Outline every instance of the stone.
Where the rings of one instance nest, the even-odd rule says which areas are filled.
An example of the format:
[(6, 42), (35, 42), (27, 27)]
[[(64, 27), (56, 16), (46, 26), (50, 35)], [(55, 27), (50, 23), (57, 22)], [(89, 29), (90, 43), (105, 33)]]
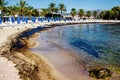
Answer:
[(112, 74), (110, 70), (106, 68), (100, 68), (102, 69), (97, 69), (99, 70), (95, 69), (89, 71), (89, 76), (99, 79), (104, 79), (108, 77), (111, 77)]

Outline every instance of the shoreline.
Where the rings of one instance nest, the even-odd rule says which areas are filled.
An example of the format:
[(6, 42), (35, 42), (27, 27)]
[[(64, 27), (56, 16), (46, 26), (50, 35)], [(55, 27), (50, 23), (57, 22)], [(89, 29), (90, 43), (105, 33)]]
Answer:
[[(1, 43), (0, 48), (0, 59), (4, 58), (3, 59), (3, 63), (0, 63), (0, 65), (6, 64), (8, 65), (3, 68), (0, 68), (3, 70), (0, 70), (4, 72), (5, 71), (5, 73), (1, 73), (0, 75), (1, 75), (0, 79), (2, 80), (7, 79), (17, 80), (21, 80), (19, 75), (19, 71), (16, 73), (14, 71), (14, 76), (12, 72), (12, 74), (10, 74), (9, 71), (12, 71), (10, 70), (9, 69), (7, 73), (5, 70), (9, 68), (13, 70), (16, 71), (14, 70), (19, 70), (14, 67), (16, 66), (15, 62), (14, 64), (13, 61), (10, 60), (6, 57), (2, 55), (7, 55), (8, 54), (12, 55), (10, 51), (11, 51), (11, 47), (14, 42), (16, 42), (17, 38), (16, 40), (17, 36), (18, 36), (24, 31), (28, 29), (21, 27), (20, 29), (19, 26), (16, 26), (16, 28), (10, 27), (5, 27), (3, 31), (3, 29), (1, 30), (0, 31), (0, 38), (1, 36), (0, 41), (0, 45)], [(5, 78), (6, 77), (2, 77), (5, 76), (9, 75), (9, 74), (11, 75), (10, 76)], [(7, 59), (8, 63), (4, 61)], [(10, 65), (13, 65), (15, 66), (13, 66), (10, 68)], [(17, 76), (14, 77), (15, 74)], [(19, 27), (19, 31), (18, 29)]]
[[(11, 55), (11, 45), (17, 41), (17, 37), (20, 36), (25, 30), (25, 32), (29, 30), (37, 28), (37, 26), (41, 26), (39, 25), (45, 26), (45, 24), (43, 25), (44, 24), (39, 24), (37, 23), (32, 25), (31, 24), (27, 24), (23, 26), (24, 25), (20, 26), (20, 25), (13, 27), (6, 27), (1, 30), (1, 34), (5, 34), (4, 35), (0, 35), (2, 40), (1, 39), (0, 45), (1, 43), (0, 47), (1, 51), (0, 52), (1, 55), (0, 56), (6, 57), (7, 58), (6, 56), (9, 56), (9, 58), (7, 59), (11, 61), (13, 60), (14, 62), (15, 60), (15, 59), (19, 58), (19, 57), (23, 59), (23, 60), (26, 59), (27, 59), (30, 64), (20, 64), (22, 65), (29, 66), (26, 68), (32, 69), (30, 70), (35, 70), (36, 71), (35, 65), (33, 60), (31, 63), (31, 60), (30, 60), (26, 57), (25, 56), (20, 54), (21, 53), (15, 52), (17, 54), (13, 55), (14, 51)], [(24, 73), (27, 77), (28, 79), (28, 74)], [(58, 77), (61, 78), (58, 76), (56, 74), (57, 78), (56, 80), (58, 80)], [(19, 59), (17, 63), (19, 63), (21, 62), (21, 59), (20, 62), (19, 61)], [(13, 59), (11, 60), (12, 59), (8, 59), (11, 58), (13, 57)], [(51, 75), (53, 75), (53, 78), (54, 76), (51, 72)], [(31, 79), (32, 80), (35, 80), (33, 79), (32, 78), (31, 76)], [(65, 79), (61, 79), (59, 80), (63, 80)], [(34, 74), (37, 76), (39, 75)], [(35, 79), (37, 80), (38, 80), (40, 79)], [(52, 27), (47, 27), (50, 28)], [(57, 24), (56, 22), (55, 24)], [(32, 67), (31, 66), (32, 63)], [(30, 66), (31, 68), (29, 68)], [(23, 77), (25, 77), (24, 75)], [(52, 78), (50, 79), (52, 80)], [(46, 78), (45, 80), (47, 80)], [(50, 80), (49, 78), (48, 80)], [(66, 78), (65, 80), (67, 80)], [(6, 32), (8, 33), (5, 33)], [(30, 55), (28, 57), (31, 55), (27, 54)]]
[[(5, 50), (1, 50), (5, 52), (1, 52), (1, 56), (3, 57), (0, 57), (0, 58), (4, 57), (8, 59), (8, 60), (13, 62), (15, 64), (15, 68), (14, 66), (15, 70), (17, 68), (18, 71), (19, 69), (19, 73), (20, 79), (25, 80), (29, 79), (30, 80), (54, 80), (52, 79), (57, 80), (70, 80), (68, 79), (56, 71), (52, 65), (48, 63), (46, 59), (43, 57), (39, 55), (39, 56), (34, 53), (31, 52), (27, 50), (28, 46), (31, 46), (31, 48), (34, 44), (33, 45), (29, 45), (27, 42), (27, 38), (28, 39), (26, 36), (26, 40), (24, 37), (23, 39), (18, 37), (22, 35), (21, 34), (29, 30), (30, 29), (25, 29), (27, 30), (20, 31), (22, 32), (14, 36), (14, 38), (11, 37), (9, 38), (10, 42), (6, 42), (9, 44), (4, 44), (10, 46), (6, 48), (7, 47), (3, 47), (4, 49)], [(19, 43), (18, 39), (19, 40), (24, 44), (26, 45), (21, 49), (23, 50), (15, 49), (11, 46), (15, 44), (16, 44), (17, 40)], [(32, 30), (31, 28), (30, 32)], [(43, 76), (38, 76), (41, 75)], [(23, 52), (24, 51), (26, 52)]]
[[(36, 45), (39, 47), (36, 47), (42, 50), (40, 52), (36, 51), (34, 51), (34, 47), (29, 49), (32, 50), (30, 51), (37, 53), (39, 55), (41, 55), (45, 57), (49, 62), (51, 64), (55, 67), (55, 69), (61, 73), (65, 76), (69, 78), (71, 80), (97, 80), (92, 78), (93, 77), (89, 77), (88, 72), (87, 73), (86, 69), (84, 65), (79, 65), (76, 61), (76, 59), (74, 53), (72, 53), (72, 52), (61, 47), (55, 44), (45, 40), (42, 40), (42, 39), (38, 41), (40, 45)], [(44, 33), (43, 31), (42, 33)]]
[[(75, 72), (71, 72), (74, 73), (74, 74), (73, 74), (70, 76), (70, 74), (66, 74), (63, 69), (63, 71), (62, 70), (59, 70), (60, 68), (57, 68), (58, 67), (60, 66), (62, 67), (60, 64), (61, 64), (61, 62), (63, 59), (66, 63), (67, 59), (64, 58), (68, 58), (68, 56), (71, 56), (67, 54), (69, 52), (64, 50), (66, 50), (61, 48), (59, 45), (57, 45), (48, 40), (49, 38), (48, 39), (45, 38), (45, 40), (43, 39), (42, 40), (36, 40), (41, 43), (39, 43), (40, 45), (37, 45), (38, 46), (37, 49), (41, 49), (41, 51), (40, 52), (38, 51), (36, 53), (39, 53), (42, 54), (44, 57), (48, 59), (48, 61), (50, 61), (53, 65), (56, 66), (57, 70), (59, 70), (62, 74), (67, 75), (67, 77), (70, 77), (73, 78), (73, 80), (75, 79), (75, 80), (77, 80), (77, 79), (75, 79), (75, 77), (74, 78), (72, 77), (75, 74)], [(104, 65), (102, 63), (93, 63), (89, 66), (89, 64), (86, 64), (83, 62), (83, 63), (79, 64), (81, 66), (81, 65), (84, 66), (84, 64), (85, 64), (86, 70), (85, 71), (87, 70), (88, 71), (93, 69), (108, 68), (108, 69), (112, 70), (112, 73), (114, 72), (113, 68), (116, 68), (117, 69), (117, 67), (111, 65), (109, 66), (109, 65), (107, 66), (107, 64), (105, 64)], [(113, 77), (107, 78), (109, 80), (109, 79), (116, 79), (116, 78), (114, 78), (115, 75), (112, 76)], [(63, 63), (64, 65), (63, 64), (64, 68), (69, 68), (70, 65), (66, 67), (64, 66), (65, 65), (65, 63)], [(58, 50), (56, 51), (56, 47), (57, 47), (62, 50)], [(66, 54), (66, 55), (61, 57), (61, 55), (60, 54)], [(68, 70), (67, 73), (70, 73), (70, 71)], [(58, 61), (57, 65), (56, 65), (56, 61)], [(40, 33), (40, 36), (43, 35)], [(89, 80), (89, 79), (91, 80), (90, 78), (86, 79)], [(46, 32), (50, 30), (44, 31)], [(86, 80), (82, 75), (82, 78), (84, 78)], [(60, 61), (60, 64), (58, 64), (59, 62)], [(47, 37), (44, 35), (44, 37)], [(34, 52), (34, 49), (32, 50)], [(80, 79), (81, 77), (79, 79), (82, 80), (82, 79)], [(40, 39), (40, 37), (38, 39)], [(60, 52), (59, 54), (58, 52)], [(62, 53), (63, 51), (64, 53)], [(62, 60), (60, 58), (62, 58)], [(59, 66), (57, 66), (57, 65), (59, 65)], [(99, 65), (99, 67), (97, 65)], [(41, 32), (44, 33), (44, 32)], [(55, 51), (54, 51), (55, 48)], [(71, 54), (71, 51), (70, 54)], [(77, 73), (80, 74), (80, 73)], [(89, 77), (89, 76), (86, 76)], [(118, 79), (119, 77), (117, 78)], [(93, 79), (96, 80), (96, 79)], [(72, 56), (72, 57), (74, 57)], [(93, 65), (93, 64), (95, 64)], [(48, 34), (49, 35), (49, 34)], [(47, 45), (47, 46), (46, 45)], [(35, 50), (36, 51), (36, 50)], [(44, 50), (44, 51), (43, 51)], [(65, 52), (64, 51), (65, 51)], [(56, 55), (57, 54), (57, 55)], [(52, 56), (51, 55), (52, 55)], [(54, 59), (55, 58), (55, 59)], [(61, 61), (60, 60), (61, 60)], [(75, 61), (75, 60), (74, 60)], [(83, 69), (84, 70), (84, 69)], [(78, 70), (79, 71), (79, 70)], [(115, 74), (115, 73), (114, 73)]]

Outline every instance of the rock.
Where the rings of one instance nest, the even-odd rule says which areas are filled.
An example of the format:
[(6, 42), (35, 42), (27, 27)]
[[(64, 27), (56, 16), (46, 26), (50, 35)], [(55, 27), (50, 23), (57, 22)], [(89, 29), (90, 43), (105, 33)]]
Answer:
[(99, 79), (105, 79), (107, 77), (111, 77), (111, 75), (112, 75), (110, 70), (105, 68), (101, 68), (101, 69), (96, 70), (98, 69), (90, 70), (89, 72), (89, 76)]

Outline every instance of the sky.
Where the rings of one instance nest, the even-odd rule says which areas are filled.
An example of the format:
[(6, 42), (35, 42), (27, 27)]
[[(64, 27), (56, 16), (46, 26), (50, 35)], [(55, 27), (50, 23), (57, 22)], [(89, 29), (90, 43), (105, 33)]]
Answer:
[[(70, 12), (71, 8), (76, 8), (78, 11), (78, 9), (93, 10), (98, 10), (99, 9), (104, 10), (108, 10), (115, 6), (120, 6), (120, 0), (23, 0), (25, 1), (29, 4), (27, 5), (33, 6), (35, 8), (47, 8), (50, 3), (55, 3), (57, 7), (60, 3), (66, 4), (65, 5), (67, 8), (67, 12)], [(19, 2), (19, 0), (4, 0), (10, 3), (9, 4), (9, 5), (13, 5)]]

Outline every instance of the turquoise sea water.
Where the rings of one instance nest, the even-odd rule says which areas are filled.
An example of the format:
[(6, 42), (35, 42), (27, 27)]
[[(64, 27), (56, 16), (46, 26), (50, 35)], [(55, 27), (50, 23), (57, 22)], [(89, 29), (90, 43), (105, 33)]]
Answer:
[(69, 25), (60, 27), (58, 26), (53, 29), (50, 31), (48, 31), (45, 33), (48, 39), (53, 42), (63, 47), (63, 48), (67, 48), (72, 50), (76, 52), (80, 56), (85, 59), (92, 59), (100, 61), (104, 63), (107, 63), (115, 65), (120, 66), (120, 24), (81, 24), (77, 25)]

